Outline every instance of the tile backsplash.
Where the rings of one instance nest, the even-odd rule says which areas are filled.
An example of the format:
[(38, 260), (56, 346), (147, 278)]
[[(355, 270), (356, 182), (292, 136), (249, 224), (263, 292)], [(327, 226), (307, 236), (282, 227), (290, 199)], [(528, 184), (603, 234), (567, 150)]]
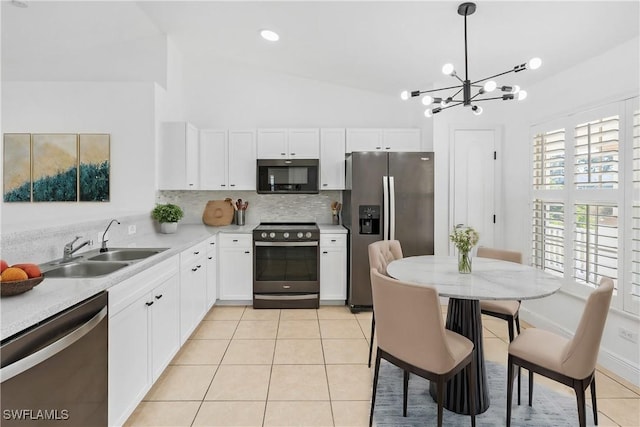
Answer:
[(166, 191), (158, 191), (156, 199), (157, 203), (173, 203), (181, 207), (185, 214), (182, 222), (191, 224), (202, 223), (202, 215), (208, 200), (222, 200), (226, 198), (239, 199), (249, 202), (245, 220), (247, 224), (256, 224), (262, 222), (314, 222), (322, 224), (330, 224), (332, 220), (331, 205), (333, 201), (342, 201), (342, 191), (322, 191), (318, 194), (285, 194), (281, 195), (259, 194), (253, 191), (237, 191), (233, 192), (221, 191)]

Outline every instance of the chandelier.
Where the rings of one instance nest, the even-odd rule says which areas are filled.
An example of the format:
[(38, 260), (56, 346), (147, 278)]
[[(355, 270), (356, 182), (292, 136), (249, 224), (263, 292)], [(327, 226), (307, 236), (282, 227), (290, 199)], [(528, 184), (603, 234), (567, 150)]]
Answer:
[[(467, 16), (472, 15), (476, 9), (476, 3), (466, 2), (459, 5), (458, 14), (464, 17), (465, 77), (464, 81), (459, 77), (452, 63), (445, 64), (442, 68), (442, 73), (455, 78), (462, 84), (429, 90), (403, 91), (400, 96), (404, 100), (415, 97), (436, 92), (449, 90), (456, 91), (449, 96), (437, 96), (425, 95), (422, 99), (422, 104), (429, 107), (424, 114), (428, 118), (446, 109), (461, 105), (470, 107), (474, 114), (478, 115), (482, 113), (482, 107), (474, 104), (481, 101), (498, 100), (524, 100), (528, 94), (517, 85), (509, 86), (505, 85), (499, 86), (494, 78), (511, 73), (516, 73), (528, 69), (534, 70), (540, 67), (542, 63), (540, 58), (532, 58), (529, 62), (520, 64), (506, 71), (474, 81), (470, 80), (468, 74), (467, 33)], [(498, 89), (502, 92), (495, 96), (491, 93)], [(476, 94), (472, 96), (472, 91), (477, 90)], [(458, 97), (461, 93), (462, 97)]]

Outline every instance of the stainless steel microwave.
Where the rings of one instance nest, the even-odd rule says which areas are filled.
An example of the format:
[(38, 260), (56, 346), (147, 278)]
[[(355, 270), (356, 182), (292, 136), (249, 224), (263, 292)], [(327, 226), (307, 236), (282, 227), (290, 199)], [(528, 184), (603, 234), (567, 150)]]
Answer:
[(285, 194), (296, 193), (313, 194), (319, 192), (319, 161), (316, 159), (293, 159), (289, 160), (273, 159), (257, 159), (257, 192), (261, 194)]

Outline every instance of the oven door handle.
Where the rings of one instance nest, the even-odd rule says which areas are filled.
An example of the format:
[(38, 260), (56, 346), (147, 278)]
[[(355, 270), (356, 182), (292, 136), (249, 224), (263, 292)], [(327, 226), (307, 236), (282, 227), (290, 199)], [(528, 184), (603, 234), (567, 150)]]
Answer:
[(317, 241), (294, 242), (273, 242), (258, 241), (254, 242), (255, 246), (278, 246), (285, 247), (314, 246), (319, 246), (319, 242)]

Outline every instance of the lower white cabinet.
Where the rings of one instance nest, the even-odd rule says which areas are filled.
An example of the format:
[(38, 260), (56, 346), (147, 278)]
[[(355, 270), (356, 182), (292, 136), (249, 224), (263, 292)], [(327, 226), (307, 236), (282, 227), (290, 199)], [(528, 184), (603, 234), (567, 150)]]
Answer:
[(252, 234), (234, 234), (222, 233), (218, 235), (219, 253), (219, 288), (220, 292), (219, 299), (231, 301), (245, 301), (252, 300), (253, 296), (253, 261)]
[(347, 264), (346, 241), (346, 234), (321, 234), (320, 241), (320, 301), (345, 301), (347, 297)]
[(180, 338), (181, 345), (185, 342), (197, 326), (206, 313), (207, 307), (207, 303), (206, 242), (205, 242), (184, 251), (180, 254)]
[(109, 289), (109, 426), (122, 425), (145, 395), (157, 377), (164, 369), (180, 347), (179, 322), (179, 292), (178, 257), (175, 256)]
[(207, 306), (207, 310), (213, 306), (218, 296), (217, 293), (217, 263), (218, 259), (217, 252), (217, 239), (215, 235), (207, 241), (206, 258), (206, 284)]

